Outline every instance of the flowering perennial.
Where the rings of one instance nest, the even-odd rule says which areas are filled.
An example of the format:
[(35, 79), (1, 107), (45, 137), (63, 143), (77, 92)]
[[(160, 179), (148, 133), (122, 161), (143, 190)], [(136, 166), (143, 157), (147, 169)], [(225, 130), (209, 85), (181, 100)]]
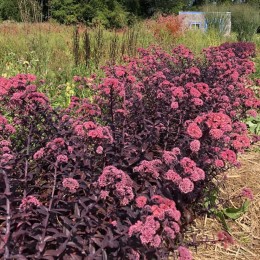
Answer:
[[(198, 204), (214, 186), (213, 178), (228, 167), (239, 166), (236, 153), (243, 152), (252, 143), (243, 120), (249, 115), (256, 116), (260, 103), (250, 85), (254, 84), (249, 75), (255, 71), (254, 64), (250, 59), (255, 53), (254, 45), (245, 43), (229, 43), (216, 47), (211, 47), (203, 50), (204, 59), (198, 59), (184, 46), (179, 46), (167, 53), (157, 46), (139, 50), (138, 58), (126, 58), (123, 66), (108, 66), (104, 68), (105, 77), (98, 82), (95, 76), (88, 78), (75, 76), (75, 83), (92, 90), (92, 99), (72, 97), (69, 106), (63, 109), (53, 108), (45, 94), (38, 92), (34, 75), (19, 75), (9, 78), (0, 78), (0, 213), (3, 218), (1, 238), (4, 242), (0, 253), (0, 258), (38, 258), (64, 258), (119, 259), (123, 256), (133, 259), (167, 258), (173, 250), (181, 260), (192, 258), (183, 237), (187, 224), (203, 210)], [(233, 239), (223, 232), (219, 237), (224, 246)], [(253, 199), (251, 192), (245, 188), (240, 195)]]

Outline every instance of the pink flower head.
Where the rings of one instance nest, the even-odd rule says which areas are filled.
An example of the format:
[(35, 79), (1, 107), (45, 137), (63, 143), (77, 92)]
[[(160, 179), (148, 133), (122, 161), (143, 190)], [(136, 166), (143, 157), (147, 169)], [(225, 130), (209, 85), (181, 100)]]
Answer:
[(125, 75), (125, 71), (122, 69), (118, 68), (118, 70), (117, 68), (115, 72), (116, 76), (120, 77)]
[(139, 172), (143, 174), (147, 173), (151, 174), (154, 178), (158, 178), (159, 176), (159, 172), (160, 166), (162, 163), (162, 161), (158, 159), (157, 159), (149, 161), (145, 160), (143, 160), (140, 164), (140, 165), (135, 167), (134, 170), (135, 172)]
[(199, 98), (201, 95), (201, 94), (196, 88), (192, 87), (190, 90), (190, 92), (191, 96), (195, 98)]
[(37, 160), (42, 158), (44, 154), (44, 148), (42, 148), (36, 152), (33, 156), (34, 160)]
[(5, 146), (11, 146), (11, 142), (6, 140), (2, 140), (0, 143), (0, 145)]
[(200, 141), (198, 140), (193, 140), (190, 144), (190, 148), (192, 152), (198, 152), (200, 149)]
[(196, 106), (202, 106), (203, 104), (203, 100), (199, 98), (193, 98), (192, 101), (195, 105)]
[(62, 183), (62, 184), (64, 188), (68, 188), (71, 193), (75, 193), (78, 188), (79, 188), (79, 184), (77, 180), (72, 178), (64, 178), (63, 182)]
[(5, 129), (8, 133), (13, 134), (17, 131), (16, 130), (12, 125), (8, 124), (6, 124)]
[(142, 244), (147, 245), (145, 244), (149, 244), (154, 247), (159, 247), (161, 241), (160, 237), (156, 234), (157, 230), (160, 228), (160, 224), (157, 220), (156, 222), (153, 216), (147, 216), (144, 223), (140, 222), (142, 221), (137, 221), (134, 225), (130, 226), (128, 233), (128, 234), (130, 237), (134, 235), (139, 233), (140, 235), (140, 239)]
[(216, 167), (224, 167), (224, 164), (223, 160), (216, 159), (215, 162), (214, 162)]
[(257, 117), (257, 111), (252, 109), (250, 110), (249, 111), (248, 109), (247, 114), (255, 118)]
[(146, 205), (147, 201), (147, 198), (144, 196), (140, 196), (136, 198), (136, 201), (135, 199), (138, 208), (142, 208)]
[(109, 193), (108, 191), (102, 190), (100, 193), (100, 198), (102, 199), (106, 199), (108, 197)]
[(84, 122), (83, 125), (87, 130), (91, 129), (95, 129), (97, 127), (95, 123), (91, 121), (87, 121), (89, 122)]
[(188, 127), (187, 128), (187, 134), (193, 138), (198, 139), (202, 137), (202, 132), (198, 125), (195, 123), (190, 123)]
[(177, 109), (179, 106), (178, 102), (173, 101), (171, 104), (171, 108), (173, 109)]
[(57, 158), (57, 162), (66, 163), (68, 162), (68, 157), (65, 155), (58, 155)]
[(245, 187), (245, 188), (242, 189), (241, 194), (243, 197), (247, 198), (252, 201), (254, 198), (252, 191), (250, 188)]
[(191, 253), (186, 247), (180, 246), (178, 248), (179, 257), (178, 260), (192, 260), (193, 258)]
[(113, 190), (115, 195), (119, 198), (122, 205), (127, 205), (134, 197), (133, 190), (132, 188), (133, 182), (129, 176), (129, 175), (122, 171), (111, 165), (112, 166), (107, 166), (104, 168), (102, 173), (98, 179), (98, 185), (101, 187), (106, 187), (106, 189), (110, 189)]
[(190, 179), (195, 182), (200, 180), (204, 180), (205, 178), (205, 173), (201, 168), (195, 167), (192, 172), (190, 176)]
[(98, 146), (96, 150), (97, 155), (98, 154), (102, 154), (103, 152), (103, 147), (102, 146)]
[(181, 192), (186, 193), (192, 192), (194, 188), (194, 185), (192, 181), (188, 178), (183, 178), (185, 179), (181, 179), (183, 180), (179, 182), (179, 188)]
[(178, 159), (177, 158), (176, 153), (172, 151), (163, 151), (163, 159), (167, 165), (170, 165), (176, 163)]
[(0, 125), (4, 125), (7, 124), (7, 120), (4, 116), (0, 115)]
[(54, 143), (58, 146), (59, 146), (63, 147), (65, 143), (64, 139), (62, 138), (56, 138), (53, 140), (53, 144)]
[(30, 207), (35, 206), (37, 207), (41, 205), (41, 203), (36, 197), (32, 196), (28, 196), (24, 198), (23, 198), (21, 203), (19, 207), (21, 211), (22, 210), (29, 209)]
[(83, 125), (76, 125), (74, 129), (74, 130), (76, 134), (76, 135), (83, 136), (85, 135), (85, 131), (84, 130)]
[(173, 170), (169, 170), (165, 173), (164, 178), (167, 180), (169, 180), (176, 184), (178, 184), (182, 179), (180, 175), (174, 171)]
[(235, 164), (237, 162), (236, 159), (236, 155), (234, 151), (228, 149), (220, 153), (221, 158), (224, 160), (229, 162), (230, 163)]
[(219, 240), (224, 247), (225, 248), (229, 247), (227, 246), (229, 245), (233, 245), (234, 243), (234, 241), (231, 235), (230, 236), (227, 232), (223, 231), (219, 231), (221, 232), (218, 232), (217, 236)]
[(223, 136), (224, 132), (222, 130), (218, 129), (211, 129), (210, 132), (209, 132), (212, 137), (212, 138), (217, 139), (219, 139)]

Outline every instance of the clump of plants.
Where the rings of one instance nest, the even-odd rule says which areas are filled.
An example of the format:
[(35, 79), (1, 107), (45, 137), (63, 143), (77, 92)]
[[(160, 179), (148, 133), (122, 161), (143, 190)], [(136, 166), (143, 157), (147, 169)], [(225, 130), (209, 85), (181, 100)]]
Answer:
[[(260, 104), (253, 91), (247, 88), (248, 75), (254, 71), (254, 64), (247, 58), (242, 58), (229, 47), (213, 47), (205, 50), (205, 60), (197, 59), (185, 46), (178, 46), (170, 54), (158, 48), (141, 49), (139, 58), (127, 58), (124, 66), (110, 66), (105, 68), (106, 77), (98, 84), (90, 84), (88, 79), (79, 77), (75, 78), (76, 83), (86, 87), (92, 86), (93, 95), (92, 101), (74, 96), (66, 109), (54, 109), (45, 95), (38, 92), (33, 75), (18, 75), (10, 79), (0, 78), (1, 109), (0, 124), (0, 224), (0, 255), (6, 259), (18, 258), (49, 259), (71, 259), (77, 257), (88, 259), (167, 259), (172, 251), (180, 260), (193, 259), (188, 249), (189, 243), (182, 239), (188, 225), (201, 209), (200, 202), (207, 196), (206, 191), (213, 188), (213, 179), (226, 169), (238, 165), (237, 153), (242, 152), (250, 146), (246, 125), (241, 122), (248, 114), (255, 114)], [(222, 233), (217, 240), (225, 244), (232, 240), (227, 233)]]
[(178, 16), (171, 15), (165, 16), (160, 15), (155, 19), (151, 19), (146, 21), (145, 24), (153, 34), (156, 38), (156, 39), (161, 40), (165, 39), (165, 38), (170, 36), (171, 40), (178, 38), (182, 33), (182, 18)]

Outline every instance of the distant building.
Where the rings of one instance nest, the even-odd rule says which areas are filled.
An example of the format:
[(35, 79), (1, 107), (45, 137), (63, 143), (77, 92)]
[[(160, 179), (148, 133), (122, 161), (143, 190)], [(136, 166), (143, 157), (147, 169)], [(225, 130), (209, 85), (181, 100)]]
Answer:
[(183, 26), (186, 28), (191, 29), (199, 29), (205, 32), (206, 31), (210, 28), (214, 28), (219, 30), (222, 34), (229, 35), (231, 32), (231, 12), (201, 12), (187, 11), (183, 12), (181, 11), (180, 10), (179, 15), (183, 22)]

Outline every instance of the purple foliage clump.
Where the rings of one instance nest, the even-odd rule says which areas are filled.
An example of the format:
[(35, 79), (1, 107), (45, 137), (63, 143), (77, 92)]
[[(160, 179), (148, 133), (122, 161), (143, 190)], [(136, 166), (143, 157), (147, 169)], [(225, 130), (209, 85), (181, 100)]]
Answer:
[[(195, 215), (199, 213), (199, 202), (206, 196), (206, 191), (213, 187), (213, 178), (230, 167), (238, 166), (237, 153), (245, 151), (251, 144), (246, 125), (242, 121), (250, 111), (259, 109), (260, 102), (248, 86), (251, 82), (248, 77), (255, 69), (251, 58), (254, 50), (249, 43), (245, 54), (240, 44), (226, 44), (204, 50), (205, 60), (198, 59), (184, 46), (177, 47), (169, 54), (159, 48), (139, 49), (139, 58), (129, 58), (124, 66), (110, 66), (105, 68), (106, 77), (98, 84), (93, 85), (93, 101), (73, 97), (67, 109), (54, 109), (45, 95), (37, 91), (34, 75), (18, 75), (12, 78), (0, 78), (0, 216), (0, 257), (7, 259), (73, 259), (78, 256), (84, 259), (166, 259), (172, 250), (182, 259), (193, 259), (182, 239), (188, 223), (187, 211)], [(89, 86), (85, 78), (76, 77), (77, 84)], [(220, 241), (232, 240), (225, 234), (220, 237)]]

